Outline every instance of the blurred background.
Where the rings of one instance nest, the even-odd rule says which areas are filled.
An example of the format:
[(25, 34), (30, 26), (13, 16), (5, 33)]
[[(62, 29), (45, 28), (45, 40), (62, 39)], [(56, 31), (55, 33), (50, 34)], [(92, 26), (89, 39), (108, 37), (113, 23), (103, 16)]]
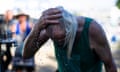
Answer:
[[(53, 7), (62, 6), (67, 10), (73, 14), (77, 16), (79, 16), (79, 15), (93, 18), (102, 26), (105, 31), (108, 40), (110, 45), (113, 56), (118, 68), (118, 72), (120, 72), (120, 0), (0, 0), (0, 14), (1, 16), (6, 14), (6, 10), (7, 12), (9, 10), (12, 11), (13, 17), (17, 15), (22, 11), (22, 15), (24, 11), (24, 16), (29, 16), (29, 24), (31, 29), (34, 24), (35, 24), (41, 15), (42, 12), (47, 9)], [(54, 72), (57, 68), (57, 64), (54, 55), (54, 50), (51, 39), (41, 48), (42, 49), (38, 51), (35, 56), (35, 72)], [(16, 48), (14, 47), (11, 48), (12, 56), (16, 56), (15, 55), (14, 53)], [(20, 20), (16, 19), (11, 23), (17, 24), (19, 21)], [(11, 62), (8, 68), (8, 72), (12, 69)], [(13, 27), (14, 29), (14, 27), (12, 24), (10, 28)], [(17, 38), (18, 40), (18, 37)]]

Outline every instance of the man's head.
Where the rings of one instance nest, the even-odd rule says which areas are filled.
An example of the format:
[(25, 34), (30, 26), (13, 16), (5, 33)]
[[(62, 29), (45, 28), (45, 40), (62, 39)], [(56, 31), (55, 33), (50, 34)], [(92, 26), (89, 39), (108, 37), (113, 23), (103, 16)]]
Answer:
[(27, 21), (27, 16), (25, 15), (21, 15), (17, 18), (18, 20), (18, 21), (22, 22), (23, 21)]
[(71, 14), (65, 10), (61, 7), (58, 7), (59, 10), (61, 10), (62, 18), (59, 18), (59, 24), (53, 24), (55, 25), (50, 24), (47, 28), (47, 32), (50, 38), (54, 40), (55, 43), (56, 41), (58, 45), (67, 46), (68, 52), (67, 56), (68, 54), (68, 58), (70, 58), (70, 56), (73, 45), (76, 34), (77, 29), (78, 25), (76, 17)]
[(29, 15), (22, 13), (23, 14), (19, 14), (15, 16), (16, 20), (17, 18), (19, 22), (23, 22), (28, 20), (29, 19)]
[(13, 12), (11, 10), (7, 10), (5, 14), (5, 19), (7, 20), (11, 20), (13, 17)]
[(60, 43), (64, 43), (63, 40), (65, 39), (66, 33), (64, 25), (61, 25), (64, 23), (59, 23), (61, 24), (49, 25), (46, 29), (48, 36), (56, 42)]
[(65, 10), (61, 7), (58, 7), (59, 10), (61, 10), (62, 18), (59, 19), (59, 24), (56, 24), (52, 25), (52, 24), (48, 26), (47, 31), (49, 35), (53, 40), (59, 42), (57, 43), (62, 42), (64, 44), (68, 44), (71, 40), (71, 42), (74, 41), (74, 38), (76, 34), (77, 28), (77, 22), (76, 17), (71, 14)]
[(29, 20), (29, 15), (23, 11), (21, 9), (14, 17), (16, 20), (17, 18), (19, 22), (23, 22)]

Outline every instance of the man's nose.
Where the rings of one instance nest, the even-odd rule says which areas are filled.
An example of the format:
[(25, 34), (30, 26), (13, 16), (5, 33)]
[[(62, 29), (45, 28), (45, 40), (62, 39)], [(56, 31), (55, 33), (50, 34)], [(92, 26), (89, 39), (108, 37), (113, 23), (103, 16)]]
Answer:
[(60, 31), (56, 30), (58, 31), (53, 31), (53, 38), (60, 39), (65, 37), (65, 32), (64, 31)]

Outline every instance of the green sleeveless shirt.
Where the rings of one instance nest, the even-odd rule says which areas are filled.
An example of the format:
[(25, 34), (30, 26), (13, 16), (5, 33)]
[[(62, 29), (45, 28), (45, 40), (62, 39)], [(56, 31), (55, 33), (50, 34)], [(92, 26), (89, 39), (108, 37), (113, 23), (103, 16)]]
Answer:
[(90, 22), (93, 20), (89, 18), (85, 18), (85, 22), (83, 31), (82, 32), (79, 41), (78, 39), (78, 43), (74, 44), (72, 50), (71, 57), (72, 58), (68, 59), (67, 54), (67, 48), (62, 48), (58, 47), (56, 43), (54, 41), (55, 50), (56, 60), (57, 58), (59, 72), (101, 72), (102, 70), (102, 62), (95, 53), (95, 52), (91, 50), (89, 42), (89, 28)]

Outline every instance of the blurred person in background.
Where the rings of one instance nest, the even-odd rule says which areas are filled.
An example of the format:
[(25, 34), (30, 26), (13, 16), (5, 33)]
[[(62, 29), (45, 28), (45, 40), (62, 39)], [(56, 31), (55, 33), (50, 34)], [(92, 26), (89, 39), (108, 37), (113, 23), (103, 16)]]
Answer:
[(14, 24), (13, 13), (13, 11), (11, 10), (7, 10), (5, 13), (5, 22), (10, 25)]
[[(13, 14), (12, 10), (8, 10), (6, 11), (5, 12), (5, 13), (3, 17), (4, 24), (3, 29), (4, 31), (5, 29), (6, 35), (3, 37), (6, 38), (2, 40), (5, 40), (12, 39), (12, 35), (11, 28), (14, 23)], [(12, 55), (10, 50), (11, 44), (10, 43), (12, 42), (8, 41), (10, 42), (4, 44), (6, 44), (6, 50), (3, 55), (2, 57), (3, 61), (2, 59), (3, 63), (2, 61), (2, 66), (4, 69), (4, 70), (8, 70), (8, 67), (12, 59)], [(2, 43), (4, 43), (3, 41)], [(3, 71), (3, 72), (4, 72), (5, 71)]]
[(19, 44), (24, 41), (24, 40), (28, 35), (30, 32), (32, 28), (32, 24), (33, 25), (29, 20), (30, 16), (29, 18), (29, 15), (21, 11), (22, 12), (20, 12), (16, 15), (14, 17), (18, 22), (12, 26), (12, 32), (16, 33), (13, 35), (13, 38), (16, 38)]
[[(24, 12), (22, 11), (21, 11), (16, 15), (14, 17), (18, 22), (12, 26), (12, 32), (14, 33), (13, 38), (15, 38), (17, 41), (18, 46), (17, 47), (15, 53), (15, 57), (13, 58), (14, 62), (13, 61), (14, 65), (13, 63), (14, 67), (16, 66), (18, 66), (20, 66), (16, 64), (18, 63), (19, 65), (19, 62), (23, 62), (22, 57), (22, 50), (23, 46), (22, 48), (23, 44), (23, 43), (25, 39), (29, 34), (31, 30), (33, 25), (30, 21), (30, 16)], [(33, 59), (30, 61), (34, 63), (34, 60)], [(18, 69), (20, 68), (19, 67), (18, 68), (17, 72), (18, 71), (22, 71)], [(15, 60), (18, 59), (20, 60)]]
[[(53, 40), (55, 49), (55, 53), (58, 64), (58, 71), (61, 72), (102, 72), (102, 64), (104, 63), (106, 71), (107, 72), (117, 72), (117, 69), (113, 59), (111, 51), (107, 40), (104, 32), (100, 25), (94, 20), (90, 18), (79, 16), (75, 17), (66, 12), (64, 9), (58, 8), (51, 8), (49, 9), (44, 11), (37, 24), (36, 23), (30, 34), (26, 40), (24, 46), (23, 57), (24, 59), (28, 59), (34, 56), (35, 54), (44, 43), (50, 38)], [(71, 40), (73, 39), (73, 35), (75, 35), (75, 40)], [(70, 45), (74, 44), (73, 45), (73, 46)]]
[(11, 33), (12, 31), (12, 25), (16, 24), (15, 23), (14, 15), (12, 10), (7, 10), (4, 15), (5, 24), (7, 24), (7, 26), (10, 31)]

